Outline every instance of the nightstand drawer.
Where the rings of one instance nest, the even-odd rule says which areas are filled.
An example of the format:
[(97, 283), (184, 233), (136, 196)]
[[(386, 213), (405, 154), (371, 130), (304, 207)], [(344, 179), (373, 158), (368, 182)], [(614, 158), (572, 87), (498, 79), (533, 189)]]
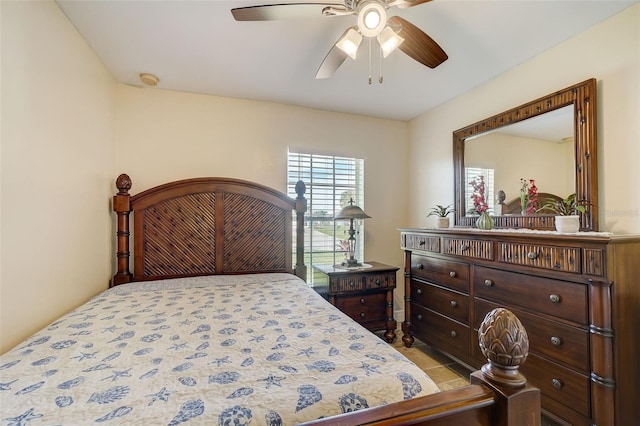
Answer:
[(350, 296), (338, 297), (336, 300), (336, 307), (355, 320), (361, 323), (385, 319), (386, 293), (374, 293), (372, 294), (366, 294), (355, 296)]
[(375, 274), (369, 274), (365, 276), (365, 283), (366, 289), (373, 289), (384, 288), (395, 287), (396, 281), (396, 275), (394, 271), (393, 273)]
[(365, 289), (365, 285), (366, 281), (364, 276), (354, 274), (354, 275), (342, 277), (332, 278), (330, 285), (330, 291), (333, 293), (340, 293), (361, 291)]
[(412, 254), (411, 259), (411, 276), (438, 284), (466, 293), (469, 291), (469, 266), (464, 263), (450, 261)]

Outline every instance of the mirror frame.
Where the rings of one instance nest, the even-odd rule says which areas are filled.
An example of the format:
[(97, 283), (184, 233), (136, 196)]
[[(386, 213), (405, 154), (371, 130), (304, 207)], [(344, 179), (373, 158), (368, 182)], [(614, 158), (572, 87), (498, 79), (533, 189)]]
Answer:
[[(478, 216), (466, 216), (465, 203), (464, 172), (465, 168), (464, 159), (465, 139), (537, 116), (570, 105), (574, 105), (574, 138), (576, 199), (585, 206), (586, 212), (580, 214), (580, 231), (598, 231), (598, 186), (597, 163), (597, 116), (596, 79), (593, 78), (480, 121), (453, 132), (455, 226), (473, 227)], [(544, 230), (555, 230), (555, 216), (547, 214), (539, 215), (515, 215), (493, 216), (496, 228), (524, 228)]]

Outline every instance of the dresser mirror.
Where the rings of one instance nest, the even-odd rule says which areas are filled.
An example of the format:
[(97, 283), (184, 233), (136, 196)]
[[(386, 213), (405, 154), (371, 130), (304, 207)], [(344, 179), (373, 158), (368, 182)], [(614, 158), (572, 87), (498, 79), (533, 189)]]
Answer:
[(453, 132), (454, 164), (455, 226), (474, 226), (478, 216), (470, 213), (472, 206), (470, 199), (473, 189), (469, 182), (475, 176), (486, 175), (488, 195), (486, 200), (497, 228), (524, 228), (546, 230), (554, 230), (554, 214), (544, 213), (522, 214), (519, 207), (521, 180), (534, 179), (538, 190), (538, 202), (540, 206), (551, 197), (565, 198), (574, 192), (579, 204), (584, 206), (586, 211), (580, 214), (580, 231), (598, 231), (597, 153), (596, 146), (596, 79), (590, 79), (483, 120)]

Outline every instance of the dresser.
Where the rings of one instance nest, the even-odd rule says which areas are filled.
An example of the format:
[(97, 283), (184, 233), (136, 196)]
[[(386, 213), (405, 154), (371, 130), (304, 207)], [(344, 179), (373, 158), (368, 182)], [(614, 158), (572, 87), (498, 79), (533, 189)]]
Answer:
[(364, 268), (344, 268), (339, 265), (314, 265), (314, 283), (313, 288), (331, 303), (353, 319), (370, 330), (386, 330), (384, 336), (389, 344), (395, 340), (397, 323), (393, 316), (393, 292), (396, 286), (396, 273), (400, 268), (376, 262), (365, 262)]
[(601, 233), (558, 234), (550, 231), (519, 231), (503, 230), (481, 231), (471, 228), (401, 229), (401, 246), (405, 254), (405, 321), (402, 326), (404, 344), (411, 347), (415, 337), (475, 370), (485, 363), (477, 343), (477, 330), (487, 312), (496, 307), (506, 307), (518, 316), (528, 332), (530, 347), (529, 356), (520, 370), (532, 385), (541, 389), (543, 413), (560, 423), (571, 425), (637, 425), (640, 420), (640, 256), (640, 236), (620, 236)]

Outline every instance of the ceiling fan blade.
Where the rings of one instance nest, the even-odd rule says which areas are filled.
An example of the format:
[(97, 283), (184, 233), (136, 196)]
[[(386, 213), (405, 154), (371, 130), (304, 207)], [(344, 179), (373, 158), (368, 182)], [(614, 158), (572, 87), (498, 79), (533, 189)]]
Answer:
[[(292, 19), (311, 18), (334, 15), (333, 11), (339, 13), (347, 10), (343, 2), (337, 0), (334, 2), (312, 3), (269, 4), (236, 8), (230, 9), (236, 21), (263, 21)], [(326, 13), (322, 13), (325, 8), (329, 8)]]
[(397, 47), (410, 57), (428, 67), (432, 68), (436, 67), (448, 59), (447, 55), (441, 47), (430, 37), (417, 27), (399, 16), (393, 16), (388, 19), (388, 24), (393, 27), (399, 27), (399, 30), (394, 29), (400, 36), (404, 38), (404, 42)]
[(433, 0), (400, 0), (396, 5), (399, 9), (404, 9), (415, 6), (432, 1)]
[[(336, 46), (338, 42), (349, 30), (348, 28), (334, 44), (330, 50), (327, 54), (319, 68), (316, 74), (316, 79), (323, 79), (330, 78), (340, 66), (341, 66), (348, 56), (346, 53)], [(354, 25), (353, 29), (358, 29)]]

